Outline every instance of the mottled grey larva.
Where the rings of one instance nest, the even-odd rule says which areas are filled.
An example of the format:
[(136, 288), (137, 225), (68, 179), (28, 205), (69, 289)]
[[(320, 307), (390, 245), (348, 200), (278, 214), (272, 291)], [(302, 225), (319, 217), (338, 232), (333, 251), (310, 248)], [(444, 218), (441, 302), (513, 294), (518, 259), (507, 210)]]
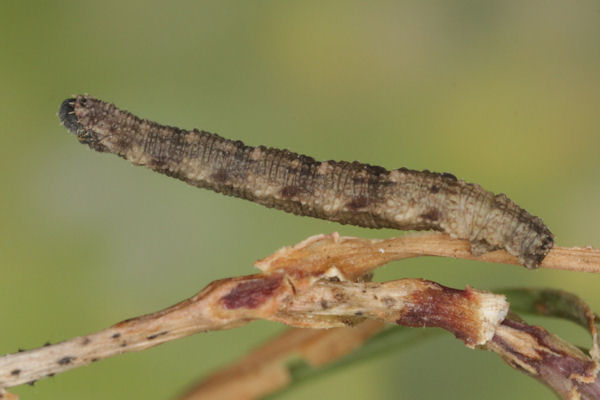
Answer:
[(317, 161), (310, 157), (279, 149), (246, 146), (242, 142), (225, 139), (215, 134), (196, 130), (188, 131), (141, 119), (110, 104), (87, 95), (82, 95), (63, 101), (58, 115), (64, 126), (76, 135), (79, 141), (98, 151), (114, 153), (137, 165), (144, 165), (158, 172), (177, 178), (195, 186), (210, 189), (296, 214), (372, 228), (393, 228), (405, 230), (435, 230), (447, 233), (453, 237), (469, 240), (474, 256), (503, 247), (527, 267), (534, 268), (540, 264), (553, 245), (553, 235), (538, 217), (533, 216), (503, 195), (495, 195), (476, 184), (466, 183), (450, 174), (408, 170), (404, 168), (389, 171), (383, 168), (357, 162)]

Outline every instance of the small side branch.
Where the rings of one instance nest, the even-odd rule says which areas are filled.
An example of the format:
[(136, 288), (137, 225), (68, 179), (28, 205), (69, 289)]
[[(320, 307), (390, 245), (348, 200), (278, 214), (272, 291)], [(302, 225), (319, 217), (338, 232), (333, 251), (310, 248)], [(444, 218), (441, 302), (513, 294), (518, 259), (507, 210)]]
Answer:
[[(276, 270), (294, 264), (294, 260), (311, 263), (314, 259), (314, 265), (309, 265), (309, 269), (324, 268), (319, 262), (322, 253), (332, 258), (332, 263), (341, 262), (343, 266), (338, 268), (348, 273), (362, 273), (393, 261), (422, 256), (434, 256), (483, 261), (494, 263), (519, 265), (519, 260), (502, 249), (477, 256), (471, 254), (469, 241), (453, 239), (447, 235), (440, 233), (412, 234), (386, 239), (368, 239), (352, 237), (341, 237), (335, 234), (314, 236), (295, 246), (284, 248), (255, 264), (260, 269), (264, 271)], [(600, 250), (588, 246), (584, 248), (578, 247), (568, 248), (555, 246), (541, 263), (540, 268), (556, 269), (581, 272), (600, 273)]]

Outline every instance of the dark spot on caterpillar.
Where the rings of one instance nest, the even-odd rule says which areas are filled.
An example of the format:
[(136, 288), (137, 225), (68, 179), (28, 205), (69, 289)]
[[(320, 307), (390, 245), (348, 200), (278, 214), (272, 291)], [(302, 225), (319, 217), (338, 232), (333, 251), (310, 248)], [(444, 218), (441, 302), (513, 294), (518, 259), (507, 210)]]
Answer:
[(296, 186), (289, 185), (282, 188), (281, 192), (281, 196), (284, 198), (291, 198), (295, 196), (301, 192), (300, 188)]
[(249, 308), (255, 308), (259, 306), (277, 290), (281, 284), (282, 276), (279, 275), (253, 279), (242, 282), (235, 287), (226, 295), (221, 299), (226, 309)]
[(32, 381), (27, 382), (28, 385), (33, 386), (34, 386), (37, 381), (36, 380), (32, 380)]
[(90, 339), (87, 337), (83, 338), (83, 339), (81, 343), (82, 346), (89, 345), (87, 344), (91, 343), (91, 339)]
[(121, 335), (121, 333), (117, 333), (119, 332), (116, 333), (111, 336), (112, 339), (116, 339), (120, 337)]
[(67, 365), (71, 363), (76, 357), (70, 356), (65, 356), (57, 361), (57, 364), (62, 365)]
[(11, 375), (16, 376), (18, 376), (21, 372), (21, 370), (19, 369), (15, 369), (11, 371)]
[(434, 184), (434, 185), (431, 186), (430, 191), (433, 194), (438, 193), (440, 190), (439, 186), (438, 186)]
[(99, 361), (99, 358), (93, 358), (90, 360), (92, 363), (95, 362)]
[(228, 174), (226, 169), (224, 168), (219, 168), (212, 176), (213, 180), (218, 183), (223, 183), (227, 182), (228, 178)]
[(383, 167), (366, 164), (366, 169), (369, 173), (369, 174), (377, 176), (382, 175), (386, 175), (389, 173), (387, 169), (383, 168)]
[(440, 175), (444, 178), (450, 179), (450, 180), (454, 181), (458, 181), (458, 179), (454, 175), (450, 173), (445, 172)]
[[(151, 162), (152, 167), (158, 169), (166, 169), (164, 168), (168, 161), (168, 160), (161, 158), (153, 158)], [(169, 171), (165, 171), (166, 174)]]
[(368, 201), (367, 197), (363, 196), (355, 196), (357, 197), (353, 197), (351, 201), (346, 204), (346, 206), (352, 210), (358, 210), (364, 208), (368, 205)]
[(439, 210), (435, 208), (431, 208), (421, 215), (422, 218), (429, 221), (438, 221), (441, 217), (442, 216), (440, 211)]
[(169, 332), (167, 331), (163, 331), (156, 334), (154, 334), (147, 336), (148, 341), (149, 340), (152, 340), (160, 336), (166, 335)]
[(131, 145), (131, 139), (128, 137), (119, 136), (116, 140), (115, 144), (118, 148), (123, 149), (128, 149)]

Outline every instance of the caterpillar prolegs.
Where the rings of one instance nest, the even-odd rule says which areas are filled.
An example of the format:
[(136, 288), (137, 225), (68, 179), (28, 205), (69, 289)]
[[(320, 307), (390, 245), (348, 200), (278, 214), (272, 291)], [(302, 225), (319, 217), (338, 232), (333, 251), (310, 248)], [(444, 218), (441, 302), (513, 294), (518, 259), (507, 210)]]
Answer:
[(474, 256), (503, 247), (524, 265), (532, 269), (540, 264), (553, 245), (553, 235), (538, 217), (533, 216), (502, 194), (495, 195), (476, 184), (464, 182), (451, 174), (409, 170), (404, 168), (389, 171), (384, 168), (356, 162), (332, 161), (319, 162), (310, 157), (279, 149), (247, 146), (240, 141), (229, 140), (212, 133), (166, 126), (137, 117), (110, 104), (87, 95), (82, 95), (63, 101), (58, 115), (64, 126), (77, 136), (78, 140), (97, 151), (114, 153), (137, 165), (142, 165), (195, 186), (241, 198), (298, 215), (308, 216), (370, 228), (392, 228), (406, 230), (437, 230), (456, 238), (469, 240)]

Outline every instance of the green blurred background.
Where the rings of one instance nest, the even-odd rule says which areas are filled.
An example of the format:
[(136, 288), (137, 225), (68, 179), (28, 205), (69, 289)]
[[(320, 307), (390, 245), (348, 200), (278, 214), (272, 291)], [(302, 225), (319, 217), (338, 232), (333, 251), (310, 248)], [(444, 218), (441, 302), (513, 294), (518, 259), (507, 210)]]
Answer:
[[(384, 166), (448, 171), (496, 192), (505, 192), (519, 204), (546, 221), (562, 246), (600, 246), (598, 174), (600, 170), (600, 4), (596, 1), (425, 1), (303, 1), (204, 1), (117, 1), (0, 1), (0, 348), (2, 354), (95, 331), (129, 317), (158, 310), (193, 294), (215, 279), (253, 272), (252, 261), (316, 233), (338, 231), (342, 234), (387, 238), (398, 232), (365, 230), (290, 215), (187, 186), (111, 156), (91, 152), (59, 125), (56, 113), (63, 98), (85, 91), (150, 119), (187, 128), (197, 127), (254, 145), (265, 144), (309, 154), (319, 159), (356, 160)], [(305, 385), (284, 395), (283, 399), (325, 398), (350, 399), (549, 398), (549, 390), (505, 365), (495, 354), (468, 350), (448, 333), (406, 351), (390, 354)], [(231, 331), (202, 334), (138, 353), (124, 355), (14, 390), (25, 399), (164, 399), (178, 394), (194, 380), (236, 358), (284, 328), (276, 323), (256, 322)], [(600, 312), (600, 276), (556, 271), (527, 271), (522, 268), (446, 259), (426, 258), (390, 264), (376, 275), (377, 281), (420, 276), (454, 287), (550, 286), (576, 292)], [(559, 322), (532, 318), (577, 344), (587, 346), (589, 342), (584, 330)]]

